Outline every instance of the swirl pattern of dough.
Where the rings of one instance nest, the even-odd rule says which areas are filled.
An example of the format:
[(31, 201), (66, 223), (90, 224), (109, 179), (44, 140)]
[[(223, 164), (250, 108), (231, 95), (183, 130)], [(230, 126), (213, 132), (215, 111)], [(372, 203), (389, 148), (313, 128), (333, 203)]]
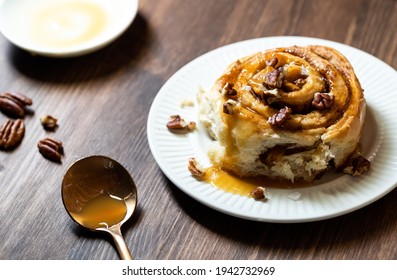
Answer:
[(254, 176), (263, 175), (274, 178), (285, 178), (291, 180), (300, 179), (311, 181), (326, 170), (332, 164), (338, 169), (357, 149), (365, 114), (365, 102), (362, 89), (352, 67), (347, 59), (333, 48), (322, 46), (310, 46), (304, 47), (292, 46), (292, 47), (272, 49), (242, 58), (231, 64), (223, 75), (218, 78), (211, 90), (199, 93), (200, 119), (214, 139), (214, 145), (209, 152), (210, 159), (214, 165), (221, 167), (241, 176)]

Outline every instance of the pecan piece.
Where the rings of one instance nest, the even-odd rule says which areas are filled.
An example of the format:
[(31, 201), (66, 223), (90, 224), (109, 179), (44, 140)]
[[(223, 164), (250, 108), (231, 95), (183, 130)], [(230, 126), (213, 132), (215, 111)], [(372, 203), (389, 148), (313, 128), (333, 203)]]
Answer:
[(196, 159), (197, 158), (189, 158), (188, 167), (188, 169), (193, 176), (201, 178), (205, 176), (205, 169), (200, 165)]
[(234, 107), (236, 106), (237, 102), (231, 99), (230, 99), (224, 103), (223, 106), (223, 113), (231, 115), (233, 114)]
[(12, 149), (19, 145), (22, 140), (24, 136), (25, 131), (25, 127), (24, 123), (22, 119), (12, 120), (9, 119), (4, 122), (0, 128), (0, 149), (9, 150), (7, 149)]
[(188, 122), (187, 122), (179, 115), (172, 115), (166, 125), (168, 129), (175, 130), (183, 130), (185, 129), (190, 130), (194, 130), (196, 127), (196, 123), (192, 121)]
[(196, 122), (192, 121), (190, 121), (189, 123), (188, 121), (187, 128), (187, 129), (191, 131), (196, 129)]
[(321, 93), (318, 92), (314, 94), (314, 97), (311, 105), (319, 110), (323, 110), (332, 108), (334, 101), (334, 96), (333, 94)]
[(57, 162), (61, 162), (61, 157), (63, 153), (63, 146), (61, 141), (51, 138), (45, 138), (41, 140), (40, 140), (37, 145), (40, 153), (46, 158), (52, 161)]
[(258, 186), (260, 187), (256, 187), (253, 191), (251, 191), (250, 195), (256, 200), (261, 200), (266, 199), (265, 193), (265, 189), (266, 188)]
[(237, 95), (237, 91), (233, 88), (234, 86), (234, 84), (227, 82), (223, 88), (222, 87), (221, 94), (224, 95), (225, 95), (229, 97), (235, 97)]
[(359, 176), (366, 172), (370, 170), (371, 165), (370, 161), (363, 157), (364, 156), (358, 155), (360, 156), (350, 158), (347, 162), (343, 170), (344, 173), (349, 174), (353, 176)]
[(270, 125), (275, 126), (282, 127), (285, 122), (291, 114), (292, 113), (292, 109), (286, 106), (284, 108), (280, 109), (277, 113), (270, 117), (269, 116), (268, 122)]
[(306, 79), (304, 78), (299, 78), (293, 82), (294, 84), (300, 88), (301, 88), (305, 85), (306, 81)]
[(265, 78), (264, 85), (267, 86), (272, 89), (277, 88), (281, 88), (285, 77), (284, 68), (282, 67), (280, 67), (276, 69), (269, 72), (265, 75)]
[(56, 130), (54, 129), (58, 126), (57, 122), (57, 119), (50, 115), (45, 115), (40, 118), (40, 121), (45, 130), (51, 131)]
[(24, 107), (32, 105), (32, 100), (28, 97), (20, 93), (14, 92), (5, 92), (0, 94), (0, 111), (1, 111), (5, 114), (10, 117), (17, 118), (22, 118), (24, 117), (26, 112), (26, 108)]
[(267, 66), (275, 67), (278, 63), (279, 61), (277, 57), (272, 57), (268, 59), (265, 62)]

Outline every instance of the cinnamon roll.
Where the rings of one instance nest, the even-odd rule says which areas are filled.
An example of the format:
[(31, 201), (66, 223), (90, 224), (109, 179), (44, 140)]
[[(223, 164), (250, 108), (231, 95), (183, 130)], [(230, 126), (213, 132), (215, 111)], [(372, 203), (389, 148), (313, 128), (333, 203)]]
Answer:
[(200, 120), (214, 140), (213, 147), (207, 152), (212, 164), (240, 176), (266, 176), (272, 178), (281, 178), (293, 181), (298, 180), (311, 181), (323, 174), (330, 165), (340, 169), (357, 150), (365, 115), (366, 106), (362, 88), (349, 61), (335, 49), (324, 46), (291, 47), (278, 48), (256, 53), (233, 62), (217, 80), (211, 89), (198, 93), (199, 113)]

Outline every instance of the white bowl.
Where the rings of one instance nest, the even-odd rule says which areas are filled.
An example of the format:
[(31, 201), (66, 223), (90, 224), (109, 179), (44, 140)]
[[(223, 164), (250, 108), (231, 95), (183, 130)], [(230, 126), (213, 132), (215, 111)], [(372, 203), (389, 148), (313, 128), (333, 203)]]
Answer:
[(130, 26), (138, 11), (138, 0), (0, 0), (0, 30), (5, 37), (15, 45), (33, 54), (55, 57), (69, 57), (83, 55), (97, 50), (105, 46), (117, 38)]

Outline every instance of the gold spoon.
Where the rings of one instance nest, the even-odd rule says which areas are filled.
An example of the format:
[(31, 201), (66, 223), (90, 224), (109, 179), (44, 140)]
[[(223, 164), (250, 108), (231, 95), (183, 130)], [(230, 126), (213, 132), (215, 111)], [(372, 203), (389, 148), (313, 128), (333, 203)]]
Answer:
[(62, 197), (63, 203), (67, 211), (73, 220), (82, 226), (90, 230), (97, 231), (103, 231), (109, 233), (114, 240), (121, 259), (131, 260), (133, 257), (130, 252), (121, 233), (121, 226), (125, 222), (132, 216), (137, 204), (137, 191), (136, 186), (131, 176), (123, 166), (114, 160), (104, 156), (90, 156), (80, 159), (71, 165), (64, 176), (62, 184)]

